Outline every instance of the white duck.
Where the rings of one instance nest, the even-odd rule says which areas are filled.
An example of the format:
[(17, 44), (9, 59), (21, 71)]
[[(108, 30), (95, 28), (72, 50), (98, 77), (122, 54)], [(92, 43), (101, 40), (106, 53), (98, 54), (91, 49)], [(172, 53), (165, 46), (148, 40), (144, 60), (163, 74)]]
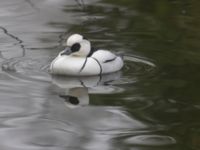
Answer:
[(61, 75), (78, 76), (85, 76), (98, 75), (110, 73), (115, 72), (119, 70), (123, 67), (123, 60), (121, 56), (118, 56), (109, 51), (101, 49), (96, 50), (91, 47), (91, 45), (90, 41), (86, 40), (82, 35), (76, 34), (72, 34), (68, 39), (66, 43), (67, 47), (66, 49), (59, 53), (59, 54), (52, 62), (50, 68), (50, 72), (53, 74)]

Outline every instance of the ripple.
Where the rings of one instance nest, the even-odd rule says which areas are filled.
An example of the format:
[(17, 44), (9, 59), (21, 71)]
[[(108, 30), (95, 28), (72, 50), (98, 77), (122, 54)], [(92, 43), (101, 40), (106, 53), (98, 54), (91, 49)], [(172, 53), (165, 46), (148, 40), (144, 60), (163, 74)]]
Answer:
[[(43, 56), (36, 59), (26, 57), (12, 58), (2, 62), (2, 70), (6, 73), (13, 78), (22, 79), (20, 80), (39, 81), (51, 81), (51, 79), (48, 71), (49, 65), (52, 59)], [(151, 62), (143, 58), (136, 56), (130, 55), (128, 55), (124, 57), (125, 61), (125, 64), (123, 70), (119, 73), (114, 73), (117, 74), (123, 74), (116, 78), (118, 79), (114, 79), (109, 83), (107, 84), (111, 85), (119, 85), (130, 84), (134, 83), (138, 81), (138, 77), (146, 77), (152, 75), (152, 73), (154, 73), (156, 65)], [(111, 75), (103, 75), (107, 77), (108, 76), (113, 76)], [(111, 90), (106, 89), (109, 91)]]
[(50, 77), (48, 71), (50, 60), (47, 58), (40, 58), (36, 59), (26, 58), (13, 58), (7, 60), (2, 63), (2, 69), (6, 74), (12, 78), (17, 79), (29, 81), (50, 81)]
[[(13, 16), (14, 17), (22, 17), (31, 15), (33, 13), (33, 9), (30, 9), (30, 7), (34, 8), (30, 5), (30, 2), (29, 5), (31, 6), (27, 7), (27, 4), (23, 2), (25, 1), (21, 0), (16, 2), (10, 1), (3, 2), (3, 4), (1, 4), (1, 8), (0, 12), (1, 12), (0, 16), (7, 17)], [(28, 0), (24, 0), (26, 1)]]
[(127, 55), (129, 56), (125, 56), (125, 66), (124, 70), (125, 72), (129, 72), (131, 75), (135, 75), (139, 76), (148, 75), (153, 72), (156, 66), (156, 65), (149, 61), (144, 58), (132, 55)]
[(123, 85), (126, 84), (132, 84), (138, 81), (138, 78), (145, 77), (143, 78), (148, 77), (154, 75), (154, 74), (156, 70), (156, 65), (150, 61), (148, 59), (144, 58), (134, 55), (126, 55), (125, 57), (124, 55), (125, 64), (123, 70), (122, 68), (123, 76), (118, 80), (113, 82), (113, 84)]
[(166, 146), (174, 144), (176, 144), (176, 140), (173, 137), (161, 135), (140, 135), (132, 137), (131, 137), (125, 140), (125, 143), (135, 145), (150, 146)]

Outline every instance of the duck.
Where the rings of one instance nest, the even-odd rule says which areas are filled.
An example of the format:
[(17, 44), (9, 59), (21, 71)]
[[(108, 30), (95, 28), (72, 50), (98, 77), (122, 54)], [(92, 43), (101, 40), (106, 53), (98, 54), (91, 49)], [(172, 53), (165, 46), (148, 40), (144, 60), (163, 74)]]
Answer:
[(124, 64), (122, 56), (109, 51), (110, 50), (100, 49), (96, 49), (91, 46), (91, 42), (83, 36), (79, 34), (73, 34), (67, 39), (66, 44), (66, 48), (58, 54), (58, 56), (51, 62), (50, 66), (50, 70), (51, 74), (57, 75), (76, 76), (92, 76), (106, 74), (112, 73), (121, 70)]

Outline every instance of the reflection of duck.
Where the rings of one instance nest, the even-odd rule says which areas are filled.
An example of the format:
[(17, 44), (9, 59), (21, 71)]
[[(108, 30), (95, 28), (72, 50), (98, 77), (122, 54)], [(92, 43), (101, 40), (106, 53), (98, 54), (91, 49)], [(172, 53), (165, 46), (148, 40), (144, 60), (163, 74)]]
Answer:
[(71, 108), (75, 108), (79, 106), (84, 106), (89, 104), (89, 93), (97, 93), (110, 94), (115, 92), (120, 92), (123, 90), (120, 88), (116, 87), (112, 85), (112, 82), (119, 79), (121, 74), (119, 73), (121, 72), (115, 72), (117, 73), (102, 75), (102, 76), (76, 77), (56, 76), (52, 76), (52, 83), (61, 89), (61, 91), (63, 91), (59, 96), (65, 100), (65, 103), (67, 107)]
[(65, 103), (67, 107), (74, 108), (78, 106), (84, 106), (89, 104), (89, 100), (88, 89), (86, 88), (80, 87), (76, 87), (78, 88), (72, 88), (67, 90), (66, 89), (64, 93), (59, 96), (64, 99), (65, 99)]
[(123, 67), (123, 58), (114, 54), (109, 51), (100, 49), (97, 50), (91, 47), (91, 43), (87, 40), (81, 35), (77, 34), (73, 34), (68, 38), (67, 43), (67, 47), (64, 51), (60, 52), (58, 56), (54, 59), (52, 63), (51, 62), (50, 70), (52, 74), (66, 75), (79, 76), (83, 76), (98, 75), (105, 74), (118, 71), (119, 70)]
[(107, 93), (112, 93), (121, 92), (122, 90), (121, 88), (113, 86), (111, 83), (119, 79), (121, 75), (121, 72), (115, 72), (117, 73), (108, 74), (100, 76), (90, 76), (74, 77), (56, 76), (52, 76), (52, 83), (62, 89), (69, 89), (77, 87), (81, 87), (88, 88), (88, 92), (91, 93), (102, 93), (106, 94)]

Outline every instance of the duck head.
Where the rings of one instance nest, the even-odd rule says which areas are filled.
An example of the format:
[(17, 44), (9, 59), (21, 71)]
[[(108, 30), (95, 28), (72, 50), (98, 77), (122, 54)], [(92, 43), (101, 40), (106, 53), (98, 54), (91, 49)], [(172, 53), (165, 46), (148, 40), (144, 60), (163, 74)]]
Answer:
[(75, 34), (71, 35), (68, 39), (66, 43), (67, 46), (64, 51), (61, 52), (60, 55), (70, 55), (74, 56), (85, 57), (89, 54), (91, 49), (91, 45), (90, 41), (86, 40), (82, 35), (78, 34)]
[(84, 38), (82, 35), (78, 34), (71, 34), (73, 35), (69, 36), (66, 42), (66, 46), (69, 47), (70, 47), (74, 44), (82, 41)]

